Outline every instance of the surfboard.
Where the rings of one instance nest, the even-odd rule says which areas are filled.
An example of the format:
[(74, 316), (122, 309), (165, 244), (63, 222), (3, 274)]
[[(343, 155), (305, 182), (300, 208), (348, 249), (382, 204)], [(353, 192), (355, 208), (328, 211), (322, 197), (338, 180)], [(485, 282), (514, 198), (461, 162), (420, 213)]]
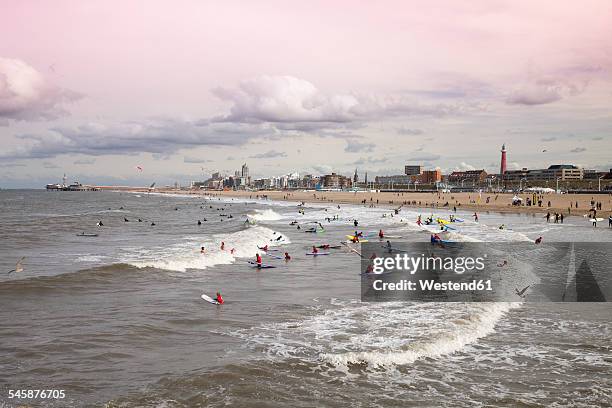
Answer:
[(276, 266), (265, 264), (257, 264), (257, 262), (251, 261), (246, 261), (254, 267), (262, 269), (272, 268), (276, 268)]
[(600, 222), (604, 220), (603, 218), (592, 218), (588, 220), (591, 222)]
[(318, 256), (321, 255), (328, 255), (331, 253), (322, 253), (324, 252), (315, 253), (309, 252), (311, 253), (306, 253), (306, 255)]
[(464, 220), (459, 218), (454, 218), (454, 222), (464, 222)]
[(259, 249), (266, 252), (276, 252), (280, 251), (278, 249), (268, 248), (267, 250), (261, 247), (256, 247)]
[[(363, 243), (370, 242), (366, 239), (359, 239), (359, 241), (355, 242), (354, 243)], [(353, 243), (352, 239), (348, 239), (347, 242), (349, 242)]]
[(205, 294), (202, 294), (201, 297), (204, 300), (212, 304), (216, 305), (220, 305), (220, 304), (217, 300), (213, 299)]
[(388, 238), (397, 239), (402, 238), (402, 236), (394, 235), (383, 235), (385, 236), (381, 239), (385, 239)]
[(83, 233), (85, 232), (77, 234), (76, 235), (76, 236), (89, 237), (97, 237), (98, 235), (99, 234), (91, 233)]

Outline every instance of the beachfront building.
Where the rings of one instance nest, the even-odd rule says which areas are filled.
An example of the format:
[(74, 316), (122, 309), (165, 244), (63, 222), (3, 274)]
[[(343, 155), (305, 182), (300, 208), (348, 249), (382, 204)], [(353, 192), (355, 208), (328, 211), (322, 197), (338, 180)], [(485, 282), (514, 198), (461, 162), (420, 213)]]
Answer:
[(418, 179), (419, 183), (424, 184), (435, 184), (436, 182), (440, 182), (442, 179), (442, 174), (440, 169), (436, 169), (432, 170), (425, 170), (419, 175)]
[(415, 176), (405, 175), (393, 175), (389, 176), (379, 176), (375, 177), (375, 185), (386, 185), (391, 187), (394, 185), (407, 185), (411, 184), (414, 180)]
[(352, 184), (351, 178), (336, 174), (336, 173), (332, 172), (331, 174), (322, 176), (320, 180), (320, 184), (323, 188), (330, 189), (338, 189), (351, 188)]
[(519, 170), (515, 170), (505, 171), (504, 180), (510, 181), (531, 180), (556, 180), (565, 181), (580, 180), (584, 178), (584, 170), (581, 168), (573, 165), (565, 164), (561, 164), (557, 165), (552, 165), (545, 169), (535, 169), (529, 170), (526, 168)]
[(421, 174), (423, 170), (422, 171), (422, 166), (418, 165), (405, 165), (404, 169), (405, 171), (405, 175), (410, 176), (417, 176)]
[(487, 172), (482, 169), (480, 170), (454, 171), (447, 177), (448, 181), (454, 183), (459, 183), (463, 184), (466, 183), (474, 185), (484, 183), (487, 177)]

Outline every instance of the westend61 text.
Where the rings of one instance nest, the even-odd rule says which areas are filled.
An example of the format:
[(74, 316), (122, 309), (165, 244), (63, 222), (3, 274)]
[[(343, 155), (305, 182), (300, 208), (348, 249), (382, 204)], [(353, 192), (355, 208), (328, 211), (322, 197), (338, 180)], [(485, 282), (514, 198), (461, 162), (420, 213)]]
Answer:
[(473, 280), (469, 282), (455, 282), (449, 281), (445, 282), (441, 282), (433, 280), (418, 280), (419, 283), (403, 279), (397, 282), (384, 282), (381, 280), (375, 280), (372, 284), (373, 289), (377, 291), (461, 291), (493, 291), (492, 287), (491, 280)]

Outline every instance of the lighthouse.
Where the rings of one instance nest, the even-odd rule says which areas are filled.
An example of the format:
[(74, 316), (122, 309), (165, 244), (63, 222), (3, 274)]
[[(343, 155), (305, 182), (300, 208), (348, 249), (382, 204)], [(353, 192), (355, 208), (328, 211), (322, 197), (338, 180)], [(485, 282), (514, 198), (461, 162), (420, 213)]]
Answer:
[(501, 159), (500, 172), (500, 176), (502, 176), (505, 174), (506, 170), (506, 151), (505, 144), (503, 144), (501, 150)]

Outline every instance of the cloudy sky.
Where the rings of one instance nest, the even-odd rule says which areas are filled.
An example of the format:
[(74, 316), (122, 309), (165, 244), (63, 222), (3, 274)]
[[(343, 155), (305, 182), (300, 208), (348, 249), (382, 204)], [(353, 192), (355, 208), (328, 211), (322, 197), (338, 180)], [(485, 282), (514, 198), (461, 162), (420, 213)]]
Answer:
[(49, 2), (0, 0), (0, 187), (38, 187), (59, 180), (64, 173), (84, 183), (139, 185), (201, 179), (213, 171), (232, 172), (247, 161), (253, 176), (274, 176), (296, 171), (307, 173), (368, 171), (369, 175), (401, 173), (405, 163), (449, 170), (479, 168), (498, 171), (500, 146), (507, 143), (509, 167), (539, 168), (556, 163), (574, 163), (590, 168), (612, 168), (612, 1), (569, 2), (549, 1), (402, 1), (398, 2), (290, 1), (57, 1)]

